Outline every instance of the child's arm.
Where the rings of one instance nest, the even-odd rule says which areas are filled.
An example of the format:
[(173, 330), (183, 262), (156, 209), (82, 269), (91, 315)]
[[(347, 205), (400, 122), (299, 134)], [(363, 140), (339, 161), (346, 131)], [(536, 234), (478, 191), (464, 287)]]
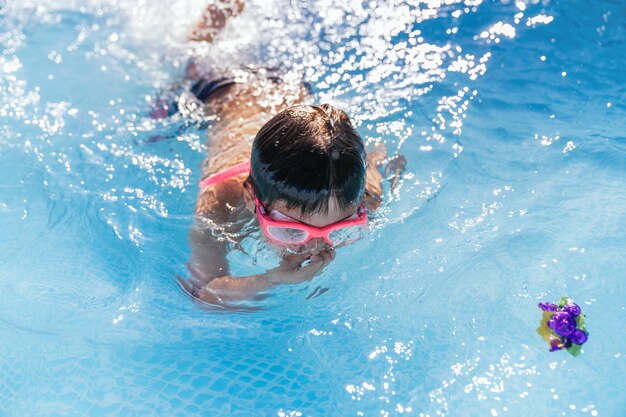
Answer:
[(208, 5), (203, 15), (201, 20), (191, 33), (190, 40), (197, 41), (212, 42), (214, 38), (225, 26), (228, 19), (241, 13), (244, 7), (244, 0), (217, 0), (213, 3)]
[[(273, 288), (281, 284), (296, 284), (311, 280), (314, 276), (322, 271), (334, 257), (334, 251), (328, 250), (305, 256), (294, 255), (284, 258), (279, 267), (270, 270), (265, 273), (243, 277), (223, 276), (213, 278), (205, 285), (201, 287), (197, 293), (196, 297), (203, 301), (215, 304), (232, 301), (251, 299), (260, 293)], [(301, 265), (305, 261), (310, 261), (306, 266)]]
[[(366, 190), (365, 189), (366, 199), (365, 199), (368, 211), (374, 211), (380, 206), (382, 199), (382, 183), (383, 177), (380, 172), (379, 169), (384, 163), (387, 158), (386, 147), (383, 145), (377, 145), (373, 150), (367, 153)], [(386, 177), (392, 172), (394, 175), (392, 179), (391, 188), (392, 192), (396, 187), (399, 179), (406, 165), (406, 160), (403, 155), (398, 155), (388, 160), (384, 172)]]
[[(240, 277), (233, 277), (230, 273), (226, 256), (226, 244), (219, 241), (209, 233), (205, 234), (197, 227), (193, 227), (190, 231), (190, 243), (193, 251), (188, 266), (191, 276), (188, 283), (180, 282), (191, 295), (201, 300), (212, 304), (221, 305), (233, 301), (252, 299), (260, 293), (271, 289), (280, 284), (296, 284), (310, 280), (324, 269), (336, 256), (332, 249), (305, 255), (291, 255), (284, 258), (279, 266), (262, 274)], [(303, 265), (306, 260), (308, 264)]]
[(367, 152), (366, 186), (365, 189), (365, 201), (368, 211), (373, 212), (380, 206), (382, 199), (382, 176), (379, 170), (379, 168), (383, 163), (386, 157), (386, 147), (383, 145), (376, 145), (371, 151)]

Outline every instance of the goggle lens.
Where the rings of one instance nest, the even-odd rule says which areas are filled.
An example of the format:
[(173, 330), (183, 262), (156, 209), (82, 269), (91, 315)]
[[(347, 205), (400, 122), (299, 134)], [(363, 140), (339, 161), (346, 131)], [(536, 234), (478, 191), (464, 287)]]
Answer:
[(335, 230), (330, 233), (328, 237), (330, 241), (334, 244), (346, 244), (354, 242), (360, 239), (365, 235), (366, 229), (364, 226), (360, 225), (358, 226), (354, 226), (342, 228)]
[(274, 239), (278, 240), (278, 241), (290, 244), (298, 244), (303, 242), (307, 240), (308, 236), (308, 232), (299, 229), (271, 226), (267, 227), (268, 234)]

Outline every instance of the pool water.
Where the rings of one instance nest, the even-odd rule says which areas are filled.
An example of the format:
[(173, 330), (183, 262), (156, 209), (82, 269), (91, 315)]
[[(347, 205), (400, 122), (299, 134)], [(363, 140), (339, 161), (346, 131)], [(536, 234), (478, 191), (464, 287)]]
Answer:
[[(213, 45), (190, 45), (184, 38), (203, 9), (204, 1), (9, 0), (0, 3), (0, 395), (0, 416), (622, 416), (626, 415), (626, 257), (626, 24), (626, 4), (614, 1), (334, 1), (249, 1), (242, 15), (233, 20)], [(147, 116), (153, 99), (181, 79), (189, 56), (204, 56), (202, 65), (216, 72), (245, 64), (280, 66), (311, 83), (318, 99), (346, 109), (369, 144), (384, 142), (390, 154), (404, 154), (408, 167), (395, 193), (385, 189), (385, 201), (368, 238), (338, 251), (336, 261), (310, 283), (279, 288), (252, 313), (210, 311), (193, 302), (177, 284), (190, 253), (187, 240), (210, 123), (173, 118), (156, 121)], [(562, 351), (551, 353), (535, 331), (539, 322), (538, 301), (559, 299), (566, 293), (582, 306), (591, 338), (577, 359)], [(273, 259), (259, 250), (250, 254), (232, 253), (233, 272), (259, 271)]]

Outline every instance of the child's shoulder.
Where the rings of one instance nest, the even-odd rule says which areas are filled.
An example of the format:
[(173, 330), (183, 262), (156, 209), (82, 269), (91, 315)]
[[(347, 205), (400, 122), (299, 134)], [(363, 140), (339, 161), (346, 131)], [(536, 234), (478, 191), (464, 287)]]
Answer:
[(247, 174), (241, 174), (234, 177), (230, 178), (218, 183), (209, 185), (200, 190), (196, 203), (195, 214), (201, 216), (207, 217), (216, 222), (223, 222), (232, 221), (233, 212), (244, 206), (243, 193), (243, 184), (246, 178)]

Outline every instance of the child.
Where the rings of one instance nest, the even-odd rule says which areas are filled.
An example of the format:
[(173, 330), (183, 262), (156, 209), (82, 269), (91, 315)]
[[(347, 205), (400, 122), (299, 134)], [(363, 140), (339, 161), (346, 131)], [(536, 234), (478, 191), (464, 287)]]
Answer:
[[(238, 70), (233, 78), (222, 78), (215, 81), (200, 80), (191, 88), (194, 95), (204, 106), (204, 111), (217, 116), (208, 142), (209, 156), (203, 164), (203, 174), (195, 210), (196, 224), (190, 231), (191, 255), (188, 265), (191, 276), (188, 282), (180, 280), (186, 290), (196, 298), (214, 305), (227, 305), (231, 301), (249, 299), (280, 284), (295, 284), (310, 280), (324, 269), (335, 257), (334, 248), (357, 239), (367, 223), (366, 210), (375, 210), (380, 204), (382, 175), (376, 170), (386, 156), (379, 150), (367, 156), (361, 138), (352, 125), (346, 113), (328, 104), (317, 106), (304, 104), (311, 99), (303, 83), (291, 83), (269, 75), (266, 70), (250, 71)], [(278, 267), (261, 274), (242, 277), (231, 277), (226, 257), (228, 236), (242, 235), (243, 223), (253, 215), (268, 240), (289, 250)], [(205, 11), (204, 20), (193, 33), (193, 40), (211, 41), (228, 17), (242, 11), (243, 3), (238, 1), (233, 6), (220, 9), (212, 5)], [(404, 165), (404, 158), (396, 158), (390, 167), (399, 175)]]

